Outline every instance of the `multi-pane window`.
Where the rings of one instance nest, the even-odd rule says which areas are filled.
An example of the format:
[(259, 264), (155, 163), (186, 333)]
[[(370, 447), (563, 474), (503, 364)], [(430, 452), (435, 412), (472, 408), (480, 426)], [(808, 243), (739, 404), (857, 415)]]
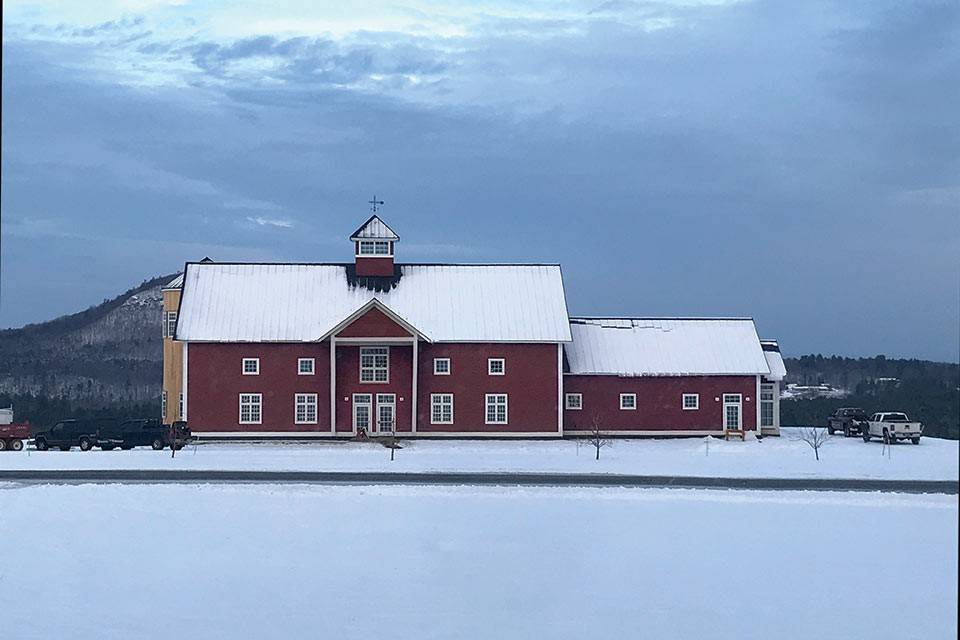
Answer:
[(174, 338), (177, 320), (177, 311), (169, 311), (163, 313), (163, 337)]
[(434, 375), (449, 375), (451, 368), (450, 358), (434, 358)]
[(315, 358), (298, 358), (298, 375), (313, 375), (315, 371)]
[(504, 375), (505, 371), (505, 360), (502, 358), (488, 358), (488, 375)]
[(241, 393), (239, 397), (240, 414), (239, 419), (239, 424), (261, 424), (262, 420), (262, 394), (258, 393)]
[(390, 256), (390, 242), (382, 240), (361, 240), (359, 244), (359, 254), (364, 256), (369, 255), (386, 256)]
[(317, 424), (317, 399), (318, 397), (316, 393), (297, 393), (295, 396), (295, 424)]
[(431, 394), (431, 424), (453, 424), (454, 418), (454, 394), (446, 393)]
[(183, 392), (179, 392), (177, 420), (184, 420), (184, 396)]
[(389, 347), (362, 347), (360, 350), (360, 381), (367, 383), (387, 383), (389, 380)]
[(566, 393), (565, 396), (565, 405), (566, 409), (571, 410), (578, 410), (582, 409), (582, 393)]
[(620, 410), (632, 410), (636, 409), (636, 394), (630, 393), (620, 394)]
[(507, 394), (486, 394), (486, 424), (507, 424), (508, 420), (508, 398)]
[(770, 384), (762, 384), (760, 395), (760, 413), (761, 427), (771, 427), (775, 426), (774, 422), (775, 402), (775, 396), (774, 385)]
[(682, 395), (682, 408), (685, 410), (695, 410), (699, 409), (699, 394), (692, 394), (686, 393)]
[(259, 358), (242, 358), (242, 371), (243, 375), (259, 375), (260, 369), (260, 362)]
[(164, 421), (166, 420), (167, 406), (167, 391), (162, 391), (161, 398), (161, 420)]

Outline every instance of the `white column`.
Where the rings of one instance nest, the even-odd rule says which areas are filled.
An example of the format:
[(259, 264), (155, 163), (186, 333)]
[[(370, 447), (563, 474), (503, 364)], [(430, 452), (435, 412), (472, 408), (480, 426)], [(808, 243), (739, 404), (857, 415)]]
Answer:
[[(188, 411), (188, 343), (184, 341), (182, 352), (182, 387), (181, 391), (183, 395), (183, 415), (179, 418), (185, 422), (187, 421)], [(168, 396), (168, 404), (171, 400)], [(174, 399), (176, 402), (178, 399)]]
[(756, 392), (754, 397), (756, 421), (756, 436), (762, 436), (761, 417), (761, 376), (757, 375), (756, 378)]
[(563, 375), (563, 346), (561, 342), (557, 344), (558, 362), (557, 366), (558, 376), (557, 380), (558, 386), (558, 395), (557, 399), (558, 403), (558, 433), (562, 438), (563, 434), (564, 402)]
[(330, 429), (332, 434), (336, 434), (336, 406), (337, 402), (336, 387), (336, 362), (335, 357), (336, 341), (334, 336), (330, 336), (330, 361), (329, 365), (330, 369), (330, 419), (331, 425)]
[(412, 396), (411, 400), (412, 412), (412, 416), (411, 429), (413, 433), (417, 433), (417, 415), (418, 387), (418, 337), (415, 335), (413, 339), (412, 354), (413, 361), (412, 366)]

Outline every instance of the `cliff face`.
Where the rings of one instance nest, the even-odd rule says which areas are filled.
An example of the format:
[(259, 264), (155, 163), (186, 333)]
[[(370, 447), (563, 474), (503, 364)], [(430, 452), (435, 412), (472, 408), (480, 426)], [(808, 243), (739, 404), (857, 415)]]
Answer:
[(161, 286), (174, 277), (169, 275), (156, 278), (86, 311), (18, 329), (0, 331), (0, 396), (29, 396), (92, 404), (153, 402), (159, 398), (162, 367), (161, 313), (162, 309)]

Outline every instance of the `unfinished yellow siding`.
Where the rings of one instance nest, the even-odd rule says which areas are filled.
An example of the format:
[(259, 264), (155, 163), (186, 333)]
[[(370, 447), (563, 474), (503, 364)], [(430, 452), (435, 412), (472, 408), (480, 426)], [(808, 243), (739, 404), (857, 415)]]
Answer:
[[(183, 344), (164, 335), (163, 342), (163, 391), (167, 394), (166, 410), (163, 416), (163, 423), (168, 424), (180, 419), (179, 412), (179, 402), (183, 380)], [(181, 289), (168, 289), (163, 291), (163, 302), (164, 322), (166, 322), (166, 313), (178, 311)]]

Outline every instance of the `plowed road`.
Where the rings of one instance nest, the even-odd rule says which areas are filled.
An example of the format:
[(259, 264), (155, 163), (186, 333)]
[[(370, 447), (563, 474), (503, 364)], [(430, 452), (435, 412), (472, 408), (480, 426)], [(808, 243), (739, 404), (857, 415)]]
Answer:
[(350, 472), (183, 470), (0, 470), (0, 481), (33, 484), (138, 483), (201, 483), (348, 484), (451, 485), (674, 488), (764, 490), (850, 491), (958, 494), (958, 481), (804, 478), (740, 478), (606, 474), (485, 472)]

